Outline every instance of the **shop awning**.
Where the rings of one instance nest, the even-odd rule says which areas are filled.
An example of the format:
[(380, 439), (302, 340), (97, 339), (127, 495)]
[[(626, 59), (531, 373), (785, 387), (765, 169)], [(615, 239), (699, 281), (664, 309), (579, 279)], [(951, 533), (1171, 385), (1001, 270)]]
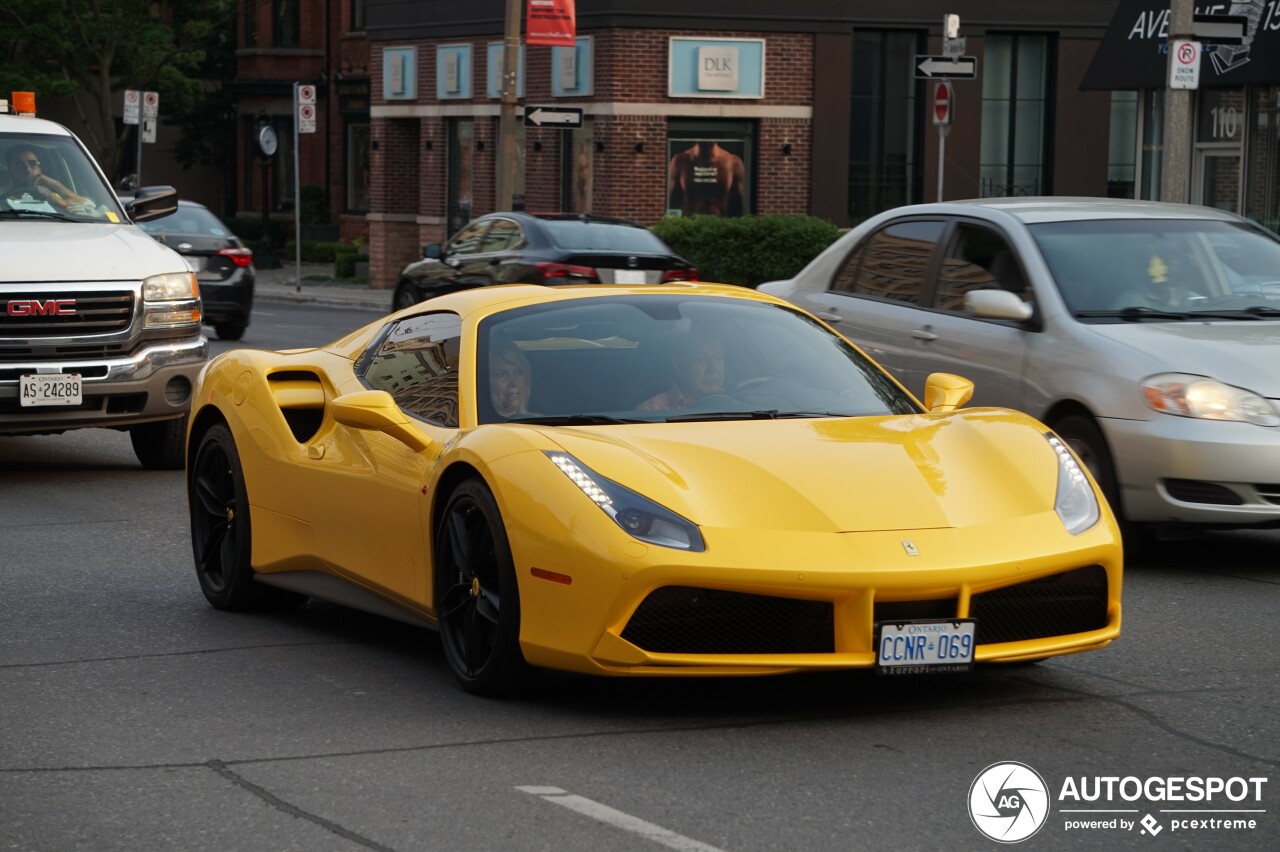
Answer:
[[(1087, 90), (1164, 89), (1167, 76), (1167, 43), (1170, 0), (1120, 0), (1116, 12), (1080, 87)], [(1250, 0), (1246, 2), (1196, 3), (1196, 13), (1243, 15), (1249, 20), (1245, 41), (1242, 45), (1206, 47), (1201, 66), (1200, 83), (1202, 88), (1239, 86), (1245, 84), (1280, 84), (1280, 6), (1270, 0)]]

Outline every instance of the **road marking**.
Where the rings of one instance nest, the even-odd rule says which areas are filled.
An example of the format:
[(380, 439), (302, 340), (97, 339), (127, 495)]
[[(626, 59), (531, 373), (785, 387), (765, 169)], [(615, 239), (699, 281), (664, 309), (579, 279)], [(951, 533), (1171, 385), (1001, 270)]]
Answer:
[(661, 845), (684, 852), (724, 852), (718, 848), (684, 836), (615, 809), (556, 787), (538, 786), (516, 786), (519, 791), (538, 796), (545, 801), (557, 804), (606, 824), (638, 835)]

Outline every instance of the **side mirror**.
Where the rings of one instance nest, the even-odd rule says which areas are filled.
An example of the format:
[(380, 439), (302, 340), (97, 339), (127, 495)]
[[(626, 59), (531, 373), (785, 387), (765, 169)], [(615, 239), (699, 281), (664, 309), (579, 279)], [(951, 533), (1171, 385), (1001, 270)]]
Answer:
[(429, 244), (424, 244), (422, 248), (422, 256), (427, 259), (432, 259), (439, 260), (443, 257), (442, 246), (438, 243), (433, 243)]
[(1010, 320), (1024, 322), (1030, 319), (1034, 312), (1033, 306), (1023, 300), (1016, 294), (1007, 290), (989, 289), (968, 291), (964, 297), (964, 307), (966, 312), (972, 316), (982, 318)]
[(367, 390), (346, 394), (333, 400), (331, 404), (331, 412), (338, 423), (351, 428), (384, 432), (407, 446), (416, 453), (431, 448), (433, 442), (419, 431), (399, 408), (390, 394), (380, 390)]
[(963, 405), (972, 398), (974, 387), (973, 382), (957, 375), (946, 373), (933, 373), (927, 377), (924, 399), (926, 409), (931, 413), (948, 413)]
[(148, 186), (138, 188), (133, 199), (125, 205), (125, 212), (134, 223), (147, 221), (173, 214), (178, 208), (177, 191), (171, 186)]

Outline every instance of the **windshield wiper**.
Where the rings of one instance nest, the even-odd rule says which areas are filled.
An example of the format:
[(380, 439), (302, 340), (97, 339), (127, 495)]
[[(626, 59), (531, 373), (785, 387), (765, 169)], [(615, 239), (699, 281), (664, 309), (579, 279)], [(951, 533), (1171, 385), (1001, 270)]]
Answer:
[(74, 222), (85, 221), (58, 213), (45, 211), (22, 209), (10, 209), (8, 210), (0, 210), (0, 218), (17, 218), (27, 216), (42, 218), (50, 218), (62, 221)]
[(1118, 318), (1130, 321), (1134, 321), (1149, 318), (1182, 320), (1196, 317), (1196, 313), (1167, 311), (1143, 306), (1131, 306), (1116, 310), (1104, 310), (1076, 311), (1075, 316), (1079, 318)]
[(542, 416), (528, 416), (512, 418), (504, 422), (518, 424), (541, 425), (604, 425), (650, 423), (654, 421), (639, 419), (623, 419), (605, 415), (591, 414), (574, 414), (570, 415)]
[(766, 420), (777, 419), (780, 415), (780, 411), (776, 409), (769, 410), (735, 411), (701, 412), (677, 415), (666, 418), (666, 422), (688, 422), (710, 420)]

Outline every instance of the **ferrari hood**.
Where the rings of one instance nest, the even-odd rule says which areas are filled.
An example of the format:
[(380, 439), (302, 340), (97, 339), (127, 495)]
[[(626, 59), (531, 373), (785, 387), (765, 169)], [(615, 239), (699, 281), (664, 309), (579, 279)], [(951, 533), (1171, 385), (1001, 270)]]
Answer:
[(1056, 489), (1057, 461), (1039, 426), (1028, 418), (1005, 411), (975, 409), (952, 415), (804, 420), (708, 422), (546, 430), (546, 435), (595, 472), (655, 500), (700, 525), (831, 532), (957, 528), (1051, 510)]
[(1233, 321), (1118, 324), (1093, 327), (1097, 333), (1144, 353), (1165, 372), (1177, 372), (1207, 376), (1237, 387), (1242, 387), (1272, 399), (1280, 398), (1280, 373), (1273, 366), (1280, 362), (1280, 321), (1241, 320)]
[(4, 281), (41, 282), (114, 281), (138, 281), (155, 274), (188, 271), (189, 267), (179, 254), (164, 246), (132, 224), (78, 223), (24, 220), (5, 222), (4, 227), (11, 238), (4, 241)]

